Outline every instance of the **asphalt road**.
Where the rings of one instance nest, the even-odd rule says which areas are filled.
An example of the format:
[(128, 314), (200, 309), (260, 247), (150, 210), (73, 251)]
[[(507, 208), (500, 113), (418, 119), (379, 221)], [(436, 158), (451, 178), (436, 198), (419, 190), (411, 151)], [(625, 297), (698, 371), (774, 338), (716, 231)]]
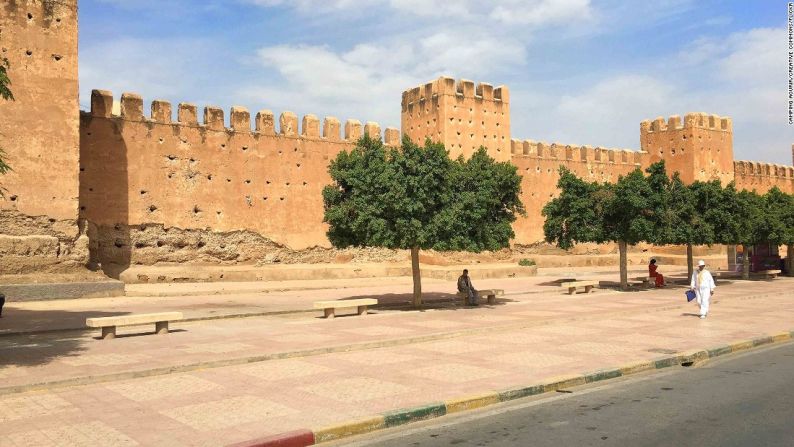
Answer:
[(678, 367), (673, 371), (650, 376), (623, 379), (597, 387), (574, 389), (572, 393), (557, 393), (553, 396), (527, 401), (518, 401), (498, 407), (446, 417), (371, 435), (344, 443), (350, 446), (415, 447), (448, 446), (552, 446), (556, 447), (577, 446), (794, 446), (794, 342), (689, 368)]

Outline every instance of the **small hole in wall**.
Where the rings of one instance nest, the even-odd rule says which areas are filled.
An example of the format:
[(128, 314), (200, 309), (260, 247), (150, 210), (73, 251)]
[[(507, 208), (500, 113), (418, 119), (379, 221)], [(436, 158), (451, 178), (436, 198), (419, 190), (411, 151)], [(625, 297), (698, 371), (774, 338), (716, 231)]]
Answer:
[(146, 190), (142, 190), (141, 189), (140, 194), (143, 195), (147, 194), (147, 191)]
[(297, 168), (300, 168), (302, 166), (300, 165), (302, 164), (298, 163), (296, 164)]
[(33, 15), (32, 13), (28, 13), (27, 16), (28, 19), (31, 20), (33, 19)]
[(242, 146), (242, 151), (246, 151), (248, 150), (248, 146)]
[(251, 180), (250, 179), (246, 179), (245, 182), (247, 184), (251, 184)]
[(285, 200), (285, 197), (280, 197), (280, 200), (283, 201)]
[(263, 196), (263, 201), (267, 201), (268, 199), (268, 198), (266, 195), (264, 198)]
[(138, 242), (134, 244), (134, 246), (136, 249), (140, 249), (145, 247), (146, 246), (145, 243), (139, 242)]
[(88, 190), (89, 192), (93, 192), (93, 188), (88, 188)]
[(150, 205), (149, 210), (151, 212), (153, 212), (157, 210), (157, 207), (154, 205)]
[(62, 59), (62, 55), (56, 54), (52, 54), (53, 59), (56, 61), (60, 61)]
[(201, 241), (200, 240), (197, 244), (198, 249), (199, 248), (203, 248), (206, 244), (205, 242)]
[(31, 50), (27, 50), (26, 53), (27, 56), (32, 56), (32, 54), (33, 54)]
[(221, 148), (224, 149), (226, 148), (226, 144), (221, 144)]
[(285, 182), (286, 186), (290, 186), (290, 182), (286, 182), (286, 184)]
[(216, 211), (216, 213), (219, 217), (222, 213), (221, 211)]
[(201, 209), (197, 206), (199, 205), (194, 205), (193, 209), (193, 213), (196, 214), (200, 213), (201, 211)]
[(211, 181), (212, 179), (212, 174), (208, 174), (207, 177), (207, 179)]
[(16, 196), (18, 195), (12, 195), (9, 197), (11, 201), (16, 201), (18, 197)]
[(164, 244), (164, 242), (162, 241), (157, 241), (156, 246), (158, 247), (162, 247)]
[(80, 167), (80, 172), (84, 172), (85, 170), (85, 168), (84, 167)]
[(80, 209), (81, 211), (85, 211), (86, 209), (86, 207), (85, 206), (81, 206)]
[(114, 242), (115, 247), (120, 248), (122, 248), (124, 245), (123, 241), (116, 239)]
[(270, 184), (272, 183), (268, 180), (267, 179), (266, 184), (270, 185), (268, 184)]
[(56, 18), (56, 22), (59, 23), (61, 22), (61, 19), (60, 18)]
[(160, 137), (162, 138), (159, 138), (159, 143), (163, 144), (162, 143), (164, 142), (164, 138)]
[(167, 176), (167, 178), (171, 179), (173, 177), (173, 173), (169, 173)]
[(305, 180), (303, 183), (303, 186), (307, 186), (308, 184)]
[(227, 178), (226, 180), (227, 182), (231, 182), (231, 179)]

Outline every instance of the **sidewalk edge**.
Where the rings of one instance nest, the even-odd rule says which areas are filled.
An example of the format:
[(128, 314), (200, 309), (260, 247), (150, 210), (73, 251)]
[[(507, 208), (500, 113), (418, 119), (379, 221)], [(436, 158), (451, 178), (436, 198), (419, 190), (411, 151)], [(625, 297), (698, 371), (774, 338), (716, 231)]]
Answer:
[[(269, 443), (264, 444), (257, 440), (229, 445), (235, 447), (307, 446), (416, 422), (440, 417), (449, 414), (489, 407), (496, 404), (591, 383), (609, 380), (653, 370), (663, 369), (678, 365), (687, 366), (714, 358), (751, 350), (770, 345), (786, 342), (794, 339), (794, 330), (767, 335), (703, 349), (695, 349), (646, 361), (636, 362), (613, 368), (606, 368), (580, 374), (561, 376), (547, 379), (543, 383), (516, 387), (505, 390), (474, 394), (404, 409), (399, 409), (312, 430), (312, 444)], [(290, 436), (306, 440), (306, 429), (262, 439), (273, 439), (282, 442)]]

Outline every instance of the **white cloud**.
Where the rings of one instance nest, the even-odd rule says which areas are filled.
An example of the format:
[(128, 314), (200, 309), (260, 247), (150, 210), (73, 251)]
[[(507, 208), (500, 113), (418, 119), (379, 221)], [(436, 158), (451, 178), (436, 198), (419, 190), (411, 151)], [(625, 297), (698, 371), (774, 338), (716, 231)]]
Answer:
[(92, 89), (103, 89), (112, 91), (117, 99), (124, 92), (134, 92), (142, 95), (147, 102), (157, 98), (173, 98), (178, 101), (203, 102), (208, 96), (192, 97), (197, 92), (207, 92), (207, 79), (212, 79), (215, 70), (213, 62), (206, 58), (205, 54), (217, 54), (212, 43), (206, 40), (194, 39), (140, 39), (126, 38), (84, 46), (80, 50), (79, 68), (80, 72), (80, 103), (82, 108), (87, 108), (90, 103), (90, 93)]
[(563, 143), (570, 143), (569, 138), (575, 139), (574, 143), (638, 149), (639, 123), (642, 119), (653, 118), (658, 115), (675, 114), (678, 93), (674, 85), (647, 75), (619, 75), (604, 80), (576, 95), (564, 95), (553, 113), (554, 117), (552, 125), (556, 127), (556, 134), (563, 139)]
[(447, 19), (481, 21), (490, 19), (509, 24), (532, 25), (545, 25), (585, 19), (589, 19), (592, 13), (590, 0), (493, 0), (486, 2), (475, 0), (459, 0), (455, 1), (445, 0), (244, 0), (249, 3), (267, 7), (282, 6), (294, 8), (301, 12), (361, 10), (367, 8), (389, 8), (401, 14), (423, 17), (442, 17)]
[(507, 23), (514, 24), (541, 25), (551, 23), (560, 23), (589, 20), (592, 16), (589, 0), (539, 0), (529, 1), (516, 0), (499, 2), (490, 13), (491, 18)]
[(295, 45), (279, 45), (262, 48), (257, 52), (260, 64), (267, 69), (278, 73), (280, 80), (278, 87), (263, 86), (259, 83), (249, 85), (238, 92), (237, 98), (257, 98), (282, 110), (290, 110), (298, 104), (314, 113), (332, 112), (345, 115), (340, 117), (363, 117), (368, 120), (380, 121), (382, 125), (399, 126), (400, 95), (403, 90), (445, 74), (478, 80), (489, 79), (498, 71), (524, 62), (525, 48), (521, 43), (509, 40), (499, 40), (492, 36), (479, 34), (473, 29), (470, 34), (446, 29), (413, 41), (395, 38), (385, 42), (361, 43), (346, 51), (335, 51), (327, 46)]
[(529, 86), (521, 86), (519, 91), (513, 90), (511, 107), (513, 120), (514, 138), (555, 140), (563, 143), (598, 145), (639, 149), (639, 123), (643, 120), (695, 112), (714, 113), (732, 118), (734, 125), (734, 158), (739, 159), (763, 160), (791, 164), (791, 144), (794, 139), (794, 128), (787, 124), (787, 110), (785, 29), (760, 28), (732, 34), (723, 40), (701, 39), (683, 49), (674, 61), (654, 64), (648, 67), (645, 73), (624, 74), (616, 73), (589, 84), (580, 82), (567, 87), (572, 93), (556, 96), (551, 92), (536, 92)]

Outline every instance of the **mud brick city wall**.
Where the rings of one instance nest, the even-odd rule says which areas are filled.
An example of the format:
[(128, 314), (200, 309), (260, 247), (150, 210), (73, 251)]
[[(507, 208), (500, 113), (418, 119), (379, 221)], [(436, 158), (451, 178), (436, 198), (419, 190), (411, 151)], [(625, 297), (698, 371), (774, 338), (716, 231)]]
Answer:
[[(251, 263), (266, 260), (279, 250), (310, 252), (312, 247), (327, 247), (321, 190), (329, 182), (328, 163), (339, 151), (351, 149), (361, 134), (381, 135), (378, 124), (305, 116), (300, 119), (288, 111), (277, 116), (266, 110), (253, 115), (237, 106), (227, 115), (215, 106), (199, 110), (191, 104), (147, 103), (133, 93), (119, 97), (120, 111), (114, 115), (114, 99), (109, 92), (93, 91), (90, 111), (79, 112), (77, 57), (77, 0), (7, 0), (0, 5), (0, 54), (8, 58), (15, 101), (0, 101), (0, 142), (14, 171), (0, 178), (7, 199), (0, 199), (0, 274), (67, 270), (97, 262), (113, 276), (130, 264), (181, 263)], [(507, 87), (443, 77), (403, 92), (401, 108), (402, 133), (421, 145), (427, 138), (444, 144), (452, 157), (467, 156), (483, 145), (496, 160), (514, 162), (523, 178), (521, 195), (528, 214), (515, 222), (515, 244), (542, 247), (542, 207), (555, 196), (560, 164), (586, 179), (611, 182), (637, 168), (665, 159), (670, 171), (679, 171), (684, 181), (719, 179), (724, 183), (735, 181), (738, 187), (764, 192), (773, 186), (794, 194), (794, 167), (733, 160), (732, 125), (730, 118), (696, 113), (644, 121), (640, 125), (640, 151), (630, 151), (511, 140), (509, 91)], [(383, 139), (389, 144), (400, 144), (400, 130), (387, 128)], [(573, 253), (593, 253), (592, 248), (576, 248)]]
[[(238, 107), (232, 108), (227, 129), (223, 109), (206, 107), (200, 124), (196, 106), (179, 103), (175, 121), (171, 104), (161, 101), (152, 102), (150, 115), (146, 117), (142, 98), (133, 94), (123, 94), (120, 101), (120, 116), (112, 115), (113, 98), (110, 92), (93, 91), (90, 113), (84, 113), (81, 120), (80, 215), (96, 227), (97, 261), (116, 264), (195, 261), (218, 262), (256, 261), (276, 245), (284, 245), (296, 250), (317, 246), (329, 246), (323, 217), (322, 188), (330, 183), (328, 164), (340, 151), (350, 150), (363, 134), (380, 137), (382, 132), (377, 124), (348, 120), (343, 126), (337, 118), (329, 117), (321, 121), (313, 115), (305, 115), (299, 128), (298, 118), (291, 112), (283, 112), (276, 123), (272, 111), (261, 111), (255, 115), (253, 130), (249, 111)], [(399, 145), (399, 131), (388, 128), (384, 137), (387, 144)]]
[(2, 177), (0, 184), (4, 191), (5, 199), (0, 198), (0, 273), (24, 273), (31, 270), (64, 269), (82, 265), (87, 257), (87, 238), (81, 237), (78, 222), (78, 180), (79, 137), (77, 0), (5, 0), (0, 6), (0, 56), (8, 59), (10, 66), (8, 72), (15, 101), (0, 100), (0, 145), (6, 152), (6, 160), (13, 170)]
[(573, 146), (556, 143), (548, 144), (540, 142), (512, 140), (512, 163), (518, 168), (518, 172), (522, 177), (522, 199), (528, 216), (519, 218), (514, 225), (516, 236), (515, 242), (519, 244), (531, 244), (543, 241), (544, 237), (543, 230), (544, 219), (541, 212), (546, 203), (558, 196), (559, 192), (556, 186), (559, 179), (559, 167), (564, 166), (578, 176), (590, 181), (607, 182), (616, 182), (619, 176), (627, 174), (639, 167), (645, 165), (646, 153), (628, 150), (620, 150), (586, 146)]
[(760, 193), (764, 193), (776, 185), (781, 190), (790, 194), (794, 194), (794, 167), (766, 163), (747, 161), (735, 161), (734, 166), (735, 178), (736, 184), (738, 189), (754, 190)]

